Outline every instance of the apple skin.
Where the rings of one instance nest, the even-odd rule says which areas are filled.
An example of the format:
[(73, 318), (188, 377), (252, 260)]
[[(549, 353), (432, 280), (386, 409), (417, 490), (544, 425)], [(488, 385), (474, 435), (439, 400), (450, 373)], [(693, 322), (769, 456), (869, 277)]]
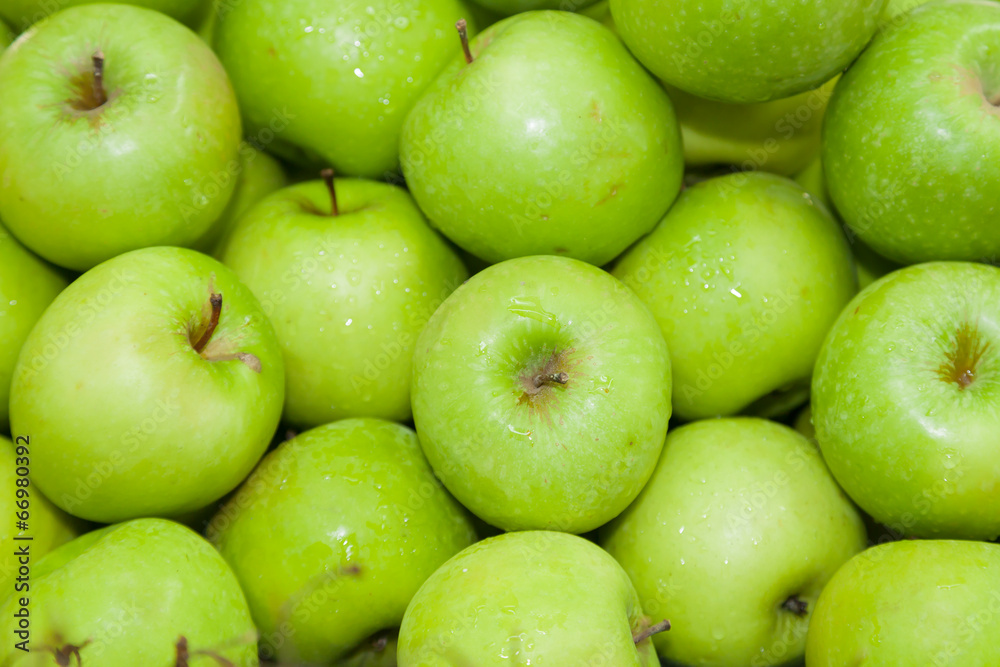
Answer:
[(825, 588), (813, 614), (808, 636), (806, 657), (809, 667), (845, 667), (849, 665), (933, 665), (941, 667), (994, 667), (1000, 660), (996, 639), (1000, 632), (1000, 545), (963, 541), (931, 540), (906, 540), (877, 545), (858, 555), (842, 567)]
[[(655, 321), (639, 300), (621, 283), (598, 268), (567, 258), (537, 256), (510, 260), (483, 270), (454, 292), (434, 314), (417, 342), (413, 368), (413, 418), (424, 450), (438, 477), (459, 501), (487, 523), (507, 530), (551, 529), (581, 534), (600, 526), (621, 512), (636, 496), (655, 467), (670, 416), (670, 356)], [(541, 373), (567, 373), (568, 383), (535, 385), (531, 380)]]
[(879, 278), (899, 268), (899, 264), (881, 256), (861, 241), (841, 220), (829, 196), (821, 160), (818, 156), (794, 178), (814, 198), (825, 205), (847, 234), (856, 268), (859, 289), (863, 289)]
[[(133, 251), (109, 261), (84, 274), (58, 296), (29, 335), (21, 351), (11, 388), (10, 414), (13, 432), (32, 437), (32, 481), (55, 504), (78, 517), (109, 523), (139, 516), (170, 516), (202, 508), (238, 486), (264, 452), (277, 426), (283, 401), (284, 375), (281, 351), (267, 317), (252, 294), (225, 265), (192, 250), (163, 247)], [(224, 296), (219, 325), (200, 355), (190, 342), (206, 328), (211, 310), (209, 299), (213, 291)], [(238, 353), (256, 356), (260, 372), (234, 356)]]
[[(37, 254), (58, 265), (81, 271), (129, 250), (156, 245), (189, 245), (195, 242), (223, 212), (236, 182), (229, 175), (230, 164), (239, 158), (240, 122), (235, 97), (226, 75), (213, 53), (192, 31), (158, 12), (126, 5), (85, 5), (61, 11), (28, 33), (0, 59), (0, 197), (0, 213), (12, 234)], [(104, 79), (109, 101), (96, 109), (79, 110), (71, 106), (94, 96), (91, 58), (97, 48), (105, 54)]]
[(204, 236), (194, 245), (194, 249), (219, 257), (226, 240), (241, 217), (257, 203), (268, 195), (287, 186), (288, 178), (281, 164), (273, 157), (255, 148), (247, 142), (241, 143), (239, 172), (236, 177), (236, 186), (226, 208)]
[(947, 0), (919, 6), (905, 15), (905, 20), (880, 33), (842, 78), (833, 94), (824, 124), (823, 160), (832, 201), (852, 231), (879, 254), (904, 264), (935, 260), (972, 260), (996, 258), (1000, 251), (996, 192), (1000, 177), (1000, 75), (990, 71), (993, 55), (1000, 47), (1000, 4), (991, 0)]
[(14, 41), (15, 35), (6, 23), (2, 20), (0, 20), (0, 53), (4, 50)]
[(264, 458), (258, 468), (209, 525), (207, 533), (241, 580), (262, 638), (263, 655), (291, 663), (328, 664), (342, 658), (375, 632), (398, 626), (409, 601), (424, 581), (443, 563), (476, 540), (468, 515), (436, 480), (421, 451), (415, 432), (403, 426), (375, 419), (349, 419), (301, 433)]
[(504, 17), (535, 10), (558, 10), (570, 12), (577, 12), (593, 6), (598, 0), (473, 0), (472, 4), (484, 7)]
[(400, 145), (401, 162), (409, 189), (434, 226), (465, 250), (490, 262), (537, 254), (565, 255), (602, 266), (655, 225), (679, 192), (683, 165), (680, 136), (671, 103), (662, 88), (639, 66), (610, 31), (591, 19), (567, 12), (540, 11), (519, 14), (493, 25), (472, 41), (473, 64), (459, 56), (434, 82), (406, 119)]
[[(865, 528), (856, 510), (829, 474), (816, 448), (798, 433), (785, 426), (757, 418), (728, 418), (691, 423), (670, 432), (654, 475), (636, 501), (623, 514), (601, 531), (601, 544), (620, 562), (634, 583), (646, 612), (668, 614), (673, 626), (670, 632), (653, 637), (659, 654), (672, 664), (736, 667), (784, 664), (801, 657), (805, 647), (808, 616), (825, 583), (845, 561), (866, 547)], [(807, 604), (806, 615), (801, 617), (782, 607), (792, 595)]]
[(249, 133), (272, 127), (279, 109), (290, 119), (268, 149), (299, 161), (331, 165), (339, 175), (379, 178), (398, 169), (399, 134), (407, 112), (450, 59), (462, 52), (454, 26), (468, 11), (458, 0), (376, 0), (364, 3), (339, 2), (332, 4), (327, 0), (245, 0), (222, 7), (215, 29), (214, 45), (235, 86)]
[(511, 664), (649, 666), (659, 665), (649, 638), (634, 644), (632, 637), (659, 620), (644, 616), (637, 594), (621, 567), (595, 544), (577, 536), (547, 531), (524, 531), (494, 536), (471, 546), (444, 564), (423, 584), (406, 610), (399, 636), (398, 659), (399, 667), (474, 665), (478, 667), (503, 666)]
[[(186, 527), (163, 519), (143, 518), (95, 530), (68, 543), (33, 564), (30, 583), (31, 653), (25, 654), (14, 648), (14, 641), (5, 641), (0, 648), (0, 662), (27, 667), (53, 667), (60, 665), (123, 667), (175, 665), (176, 645), (181, 636), (187, 639), (190, 651), (211, 650), (237, 667), (258, 666), (255, 632), (245, 597), (232, 571), (208, 542)], [(14, 637), (18, 596), (13, 593), (2, 606), (4, 635)], [(57, 662), (52, 652), (70, 645), (79, 647), (79, 661)], [(209, 657), (199, 657), (190, 664), (215, 664)]]
[(746, 170), (761, 170), (790, 177), (804, 169), (819, 154), (822, 119), (837, 79), (833, 78), (819, 88), (782, 99), (759, 103), (735, 104), (701, 98), (669, 85), (664, 84), (676, 110), (682, 133), (685, 163), (690, 168), (706, 167), (724, 164), (736, 165)]
[(274, 324), (286, 362), (286, 421), (305, 428), (348, 417), (376, 417), (405, 422), (411, 417), (410, 384), (413, 353), (419, 334), (442, 301), (467, 278), (467, 271), (453, 250), (429, 226), (407, 191), (389, 184), (357, 179), (337, 179), (335, 183), (340, 215), (330, 217), (330, 194), (322, 181), (300, 184), (277, 192), (253, 208), (238, 223), (220, 257), (257, 296)]
[(0, 17), (21, 31), (25, 31), (34, 24), (62, 9), (87, 4), (125, 4), (148, 8), (167, 15), (189, 26), (195, 26), (208, 12), (214, 0), (55, 0), (5, 0), (0, 8)]
[(995, 539), (1000, 531), (1000, 414), (1000, 386), (993, 380), (1000, 373), (995, 354), (1000, 342), (1000, 318), (995, 316), (1000, 296), (1000, 269), (986, 265), (957, 262), (935, 262), (903, 268), (871, 284), (848, 305), (830, 331), (817, 360), (812, 383), (813, 422), (823, 455), (837, 480), (860, 507), (900, 535), (930, 538)]
[(16, 470), (27, 463), (30, 471), (30, 441), (25, 445), (23, 440), (19, 440), (19, 446), (28, 448), (28, 453), (16, 454), (14, 443), (0, 435), (0, 484), (8, 491), (0, 502), (0, 513), (5, 518), (0, 525), (0, 588), (4, 598), (14, 590), (14, 580), (18, 573), (19, 564), (16, 553), (19, 543), (13, 538), (31, 535), (30, 552), (33, 563), (54, 549), (78, 536), (83, 527), (83, 523), (61, 511), (35, 489), (27, 487), (29, 507), (29, 531), (19, 530), (15, 524), (16, 513), (23, 510), (16, 506), (18, 488)]
[(815, 0), (805, 3), (789, 3), (778, 0), (756, 3), (733, 3), (728, 0), (703, 0), (695, 4), (682, 0), (611, 0), (610, 9), (622, 39), (643, 65), (665, 82), (701, 97), (734, 103), (755, 103), (784, 98), (817, 88), (847, 67), (864, 48), (874, 33), (886, 0)]
[(9, 405), (11, 378), (23, 343), (44, 311), (69, 282), (63, 275), (28, 251), (0, 225), (0, 434), (7, 434), (9, 430)]
[(639, 295), (655, 316), (670, 349), (673, 366), (673, 408), (676, 415), (685, 420), (732, 414), (748, 409), (766, 414), (792, 408), (805, 400), (813, 364), (828, 329), (857, 289), (850, 253), (845, 240), (825, 207), (814, 202), (800, 186), (785, 178), (761, 172), (745, 172), (707, 180), (688, 188), (655, 230), (624, 254), (612, 272)]

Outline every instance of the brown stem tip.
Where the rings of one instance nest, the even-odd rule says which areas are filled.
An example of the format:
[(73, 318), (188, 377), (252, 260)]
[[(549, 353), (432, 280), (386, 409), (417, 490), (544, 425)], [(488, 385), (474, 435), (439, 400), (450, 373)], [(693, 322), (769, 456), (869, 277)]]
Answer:
[(565, 372), (561, 372), (557, 373), (542, 374), (535, 376), (533, 380), (535, 387), (541, 387), (547, 384), (557, 384), (564, 385), (568, 383), (569, 375)]
[(222, 303), (222, 295), (218, 293), (212, 293), (210, 297), (211, 313), (209, 324), (197, 341), (193, 345), (196, 352), (200, 354), (208, 344), (217, 327), (221, 313)]
[(633, 641), (636, 645), (654, 635), (666, 631), (670, 630), (671, 626), (670, 621), (665, 619), (655, 624), (648, 627), (637, 634), (633, 635)]
[(331, 216), (336, 218), (339, 214), (339, 212), (334, 181), (335, 171), (331, 168), (321, 170), (321, 176), (327, 187), (331, 200)]
[(808, 610), (808, 603), (802, 600), (793, 594), (782, 603), (782, 609), (788, 611), (797, 616), (802, 617), (806, 615)]
[(104, 65), (105, 57), (102, 50), (98, 50), (92, 55), (93, 71), (93, 88), (94, 100), (96, 104), (95, 108), (104, 105), (108, 100), (104, 84)]
[(456, 26), (461, 42), (465, 58), (467, 64), (471, 64), (473, 61), (473, 57), (470, 50), (468, 36), (466, 19), (462, 18), (456, 22)]

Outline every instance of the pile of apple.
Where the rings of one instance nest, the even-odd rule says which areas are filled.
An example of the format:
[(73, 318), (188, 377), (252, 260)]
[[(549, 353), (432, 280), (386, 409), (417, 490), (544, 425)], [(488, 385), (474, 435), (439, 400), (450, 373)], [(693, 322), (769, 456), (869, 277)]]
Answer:
[(1000, 268), (1000, 4), (994, 0), (609, 0), (278, 0), (0, 0), (0, 665), (15, 667), (247, 667), (267, 664), (390, 667), (761, 665), (997, 667), (1000, 663)]

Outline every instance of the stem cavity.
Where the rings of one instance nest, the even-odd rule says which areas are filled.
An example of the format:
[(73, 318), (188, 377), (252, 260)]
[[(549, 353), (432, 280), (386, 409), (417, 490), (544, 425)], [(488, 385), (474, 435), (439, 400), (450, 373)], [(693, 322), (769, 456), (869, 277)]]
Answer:
[(797, 616), (802, 617), (806, 615), (808, 611), (808, 603), (795, 595), (792, 595), (783, 602), (781, 606), (784, 610), (789, 612)]

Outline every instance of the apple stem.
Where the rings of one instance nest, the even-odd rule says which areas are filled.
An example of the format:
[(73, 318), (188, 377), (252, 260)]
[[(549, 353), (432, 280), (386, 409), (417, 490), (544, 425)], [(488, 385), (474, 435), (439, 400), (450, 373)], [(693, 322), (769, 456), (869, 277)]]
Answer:
[(473, 57), (470, 50), (468, 36), (466, 19), (462, 18), (456, 22), (456, 28), (458, 32), (462, 46), (465, 58), (467, 64), (471, 64), (473, 61)]
[(203, 650), (199, 650), (192, 652), (189, 650), (187, 637), (181, 635), (175, 645), (176, 653), (175, 667), (189, 667), (191, 657), (201, 655), (211, 658), (215, 661), (222, 667), (235, 667), (234, 663), (213, 651)]
[(204, 349), (210, 340), (218, 324), (221, 312), (222, 302), (222, 295), (218, 293), (214, 293), (210, 295), (211, 312), (210, 321), (204, 332), (193, 346), (195, 351), (200, 354)]
[(570, 376), (565, 372), (561, 372), (559, 373), (540, 374), (534, 377), (533, 381), (536, 388), (539, 388), (546, 384), (550, 384), (555, 383), (563, 385), (567, 384)]
[(797, 616), (802, 617), (806, 615), (808, 610), (808, 603), (802, 600), (793, 594), (782, 603), (782, 607), (783, 609), (792, 613)]
[(95, 108), (102, 106), (107, 102), (107, 96), (104, 85), (104, 63), (105, 57), (102, 50), (98, 50), (92, 55), (93, 71), (93, 87), (94, 97), (96, 104)]
[(331, 209), (331, 217), (335, 217), (339, 216), (339, 212), (334, 181), (335, 171), (331, 168), (321, 170), (321, 176), (325, 183), (329, 192), (332, 204)]
[(671, 629), (671, 625), (669, 620), (665, 619), (655, 624), (648, 627), (637, 634), (633, 635), (633, 641), (636, 645), (654, 635)]
[(82, 659), (79, 651), (91, 643), (90, 638), (79, 645), (75, 645), (68, 643), (61, 648), (51, 647), (45, 648), (53, 654), (56, 664), (60, 667), (68, 667), (71, 665), (70, 658), (75, 658), (78, 667), (82, 667)]

